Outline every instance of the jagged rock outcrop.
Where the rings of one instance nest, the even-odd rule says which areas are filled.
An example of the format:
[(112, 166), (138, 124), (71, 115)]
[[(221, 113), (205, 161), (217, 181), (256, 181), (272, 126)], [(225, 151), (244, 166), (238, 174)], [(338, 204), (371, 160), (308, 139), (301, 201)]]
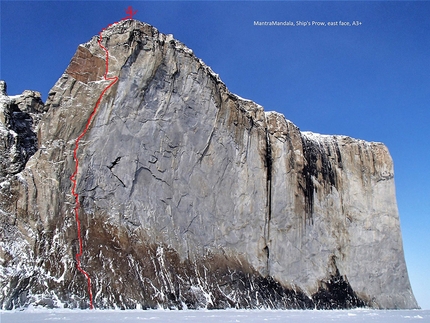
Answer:
[[(385, 146), (341, 136), (325, 136), (302, 132), (281, 114), (264, 111), (261, 106), (230, 93), (219, 77), (184, 45), (150, 26), (133, 20), (126, 20), (103, 30), (103, 44), (110, 51), (109, 76), (119, 76), (119, 81), (103, 96), (99, 110), (80, 146), (77, 191), (80, 197), (84, 249), (81, 266), (91, 275), (95, 307), (141, 307), (212, 308), (238, 307), (309, 308), (347, 308), (361, 306), (380, 308), (416, 308), (405, 265), (395, 197), (392, 160)], [(73, 147), (107, 82), (103, 80), (105, 54), (95, 38), (79, 46), (67, 69), (52, 89), (45, 105), (31, 103), (26, 114), (45, 112), (35, 128), (17, 129), (27, 139), (29, 129), (38, 136), (23, 164), (12, 171), (6, 169), (10, 146), (2, 146), (1, 206), (2, 238), (1, 305), (7, 309), (32, 303), (50, 306), (89, 307), (86, 278), (77, 271), (74, 257), (78, 247), (70, 177), (74, 170)]]
[(25, 91), (20, 95), (9, 97), (6, 91), (6, 83), (0, 80), (0, 175), (0, 179), (9, 174), (16, 174), (23, 170), (27, 161), (38, 150), (37, 136), (35, 129), (41, 114), (45, 109), (39, 92), (31, 91)]

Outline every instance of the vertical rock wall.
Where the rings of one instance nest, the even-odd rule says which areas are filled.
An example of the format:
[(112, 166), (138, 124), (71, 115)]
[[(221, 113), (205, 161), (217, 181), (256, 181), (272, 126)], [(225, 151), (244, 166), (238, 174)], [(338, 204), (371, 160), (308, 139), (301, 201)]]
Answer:
[[(306, 308), (347, 308), (365, 305), (380, 308), (413, 308), (417, 306), (409, 285), (403, 254), (394, 190), (392, 162), (385, 146), (344, 137), (324, 136), (301, 132), (280, 114), (264, 112), (261, 106), (230, 93), (217, 75), (181, 43), (140, 22), (127, 19), (103, 31), (103, 40), (110, 53), (109, 76), (117, 75), (120, 79), (103, 98), (98, 113), (80, 146), (77, 190), (81, 198), (81, 219), (84, 243), (82, 266), (91, 275), (95, 307), (142, 307), (211, 308), (239, 307)], [(18, 174), (5, 174), (8, 184), (1, 187), (2, 246), (1, 305), (7, 309), (32, 303), (51, 306), (88, 307), (85, 278), (76, 270), (74, 258), (77, 250), (76, 226), (73, 218), (70, 176), (74, 170), (73, 146), (104, 87), (104, 55), (95, 38), (79, 47), (68, 68), (52, 89), (43, 110), (47, 110), (37, 127), (39, 149)]]
[[(299, 286), (307, 286), (307, 292), (312, 293), (321, 286), (321, 281), (338, 272), (347, 280), (357, 295), (369, 305), (378, 308), (390, 307), (397, 308), (404, 303), (413, 308), (416, 304), (411, 292), (404, 260), (398, 213), (395, 201), (393, 163), (386, 147), (380, 143), (371, 143), (342, 136), (325, 136), (307, 132), (301, 133), (296, 126), (277, 113), (267, 113), (273, 160), (272, 201), (272, 217), (270, 225), (270, 273), (275, 279)], [(398, 288), (397, 294), (391, 292)]]

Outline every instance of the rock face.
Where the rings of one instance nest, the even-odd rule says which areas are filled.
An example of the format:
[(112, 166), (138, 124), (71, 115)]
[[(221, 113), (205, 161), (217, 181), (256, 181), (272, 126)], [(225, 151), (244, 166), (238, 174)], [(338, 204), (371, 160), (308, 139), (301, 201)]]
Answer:
[(29, 91), (25, 91), (20, 95), (11, 97), (7, 96), (5, 81), (0, 81), (0, 178), (9, 174), (11, 175), (16, 174), (23, 170), (29, 158), (34, 155), (38, 148), (37, 137), (35, 130), (40, 115), (45, 109), (39, 92)]
[[(103, 45), (110, 51), (109, 76), (118, 76), (119, 80), (104, 96), (96, 116), (80, 145), (78, 183), (83, 244), (82, 266), (91, 276), (95, 307), (116, 307), (222, 308), (229, 307), (252, 308), (347, 308), (361, 306), (380, 308), (416, 308), (417, 304), (411, 290), (404, 258), (394, 187), (392, 160), (385, 145), (339, 136), (326, 136), (302, 132), (281, 114), (264, 111), (261, 106), (230, 93), (216, 74), (180, 42), (148, 25), (128, 19), (103, 30)], [(88, 43), (80, 45), (68, 68), (52, 89), (44, 106), (36, 92), (26, 92), (20, 97), (8, 98), (2, 90), (1, 132), (0, 215), (2, 224), (0, 302), (3, 309), (36, 304), (49, 306), (88, 307), (87, 279), (76, 269), (75, 256), (78, 246), (70, 177), (74, 171), (73, 148), (104, 87), (105, 55), (94, 36)]]

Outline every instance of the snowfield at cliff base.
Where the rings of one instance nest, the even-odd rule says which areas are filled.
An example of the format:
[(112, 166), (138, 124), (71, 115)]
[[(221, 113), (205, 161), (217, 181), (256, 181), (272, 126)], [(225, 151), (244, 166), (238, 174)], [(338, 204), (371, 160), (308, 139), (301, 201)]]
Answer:
[(220, 322), (224, 323), (233, 322), (259, 323), (264, 322), (316, 322), (320, 323), (331, 322), (369, 322), (373, 323), (380, 322), (394, 323), (401, 322), (430, 322), (430, 310), (382, 310), (364, 309), (342, 310), (238, 310), (231, 309), (225, 310), (183, 310), (179, 311), (171, 310), (93, 310), (48, 309), (30, 308), (23, 311), (0, 311), (0, 322), (5, 323), (16, 322), (37, 323), (49, 321), (89, 322), (94, 323), (121, 322), (161, 322), (166, 323), (173, 322), (177, 323), (184, 322), (198, 322), (211, 323)]

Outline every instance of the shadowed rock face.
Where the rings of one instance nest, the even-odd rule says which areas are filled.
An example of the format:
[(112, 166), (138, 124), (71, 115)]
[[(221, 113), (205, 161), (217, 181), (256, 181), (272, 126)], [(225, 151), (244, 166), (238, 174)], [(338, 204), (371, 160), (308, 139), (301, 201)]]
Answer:
[(7, 96), (5, 81), (0, 81), (0, 179), (8, 175), (16, 174), (23, 170), (29, 158), (34, 155), (38, 148), (37, 136), (35, 130), (41, 114), (45, 109), (39, 92), (31, 91), (25, 91), (20, 95), (11, 97)]
[[(417, 308), (405, 266), (394, 188), (392, 160), (385, 146), (341, 136), (325, 136), (302, 132), (281, 114), (264, 111), (261, 106), (230, 93), (217, 75), (180, 42), (148, 25), (127, 19), (103, 31), (103, 44), (110, 52), (109, 75), (120, 79), (104, 96), (97, 114), (78, 151), (79, 167), (77, 190), (80, 196), (84, 251), (81, 265), (91, 275), (95, 307), (114, 307), (225, 308), (348, 308), (362, 306), (381, 308)], [(79, 47), (68, 68), (52, 89), (45, 105), (36, 109), (45, 112), (33, 133), (38, 133), (38, 149), (19, 172), (3, 172), (0, 186), (2, 233), (1, 305), (5, 309), (32, 304), (88, 308), (86, 278), (77, 271), (74, 257), (78, 247), (69, 177), (74, 171), (73, 146), (106, 83), (102, 78), (104, 71), (104, 55), (95, 37)], [(6, 146), (2, 154), (11, 152)]]

